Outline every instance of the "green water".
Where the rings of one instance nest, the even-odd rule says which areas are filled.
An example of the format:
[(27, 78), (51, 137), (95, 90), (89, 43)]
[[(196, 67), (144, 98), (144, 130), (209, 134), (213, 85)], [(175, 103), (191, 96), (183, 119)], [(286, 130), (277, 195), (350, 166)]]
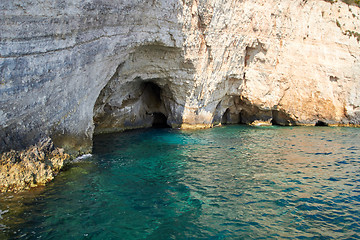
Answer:
[(95, 139), (93, 156), (79, 161), (63, 172), (45, 188), (38, 188), (26, 193), (0, 195), (0, 238), (9, 239), (193, 239), (360, 239), (360, 129), (352, 128), (306, 127), (264, 127), (229, 126), (199, 131), (183, 131), (168, 129), (150, 129), (100, 136)]

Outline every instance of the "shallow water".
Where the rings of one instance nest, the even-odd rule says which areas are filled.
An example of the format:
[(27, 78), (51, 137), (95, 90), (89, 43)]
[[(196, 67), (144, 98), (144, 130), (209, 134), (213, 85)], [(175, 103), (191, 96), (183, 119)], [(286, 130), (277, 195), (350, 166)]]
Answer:
[(197, 131), (182, 131), (167, 129), (150, 129), (100, 136), (95, 139), (93, 156), (73, 164), (71, 168), (63, 172), (45, 188), (38, 188), (26, 193), (0, 195), (0, 238), (39, 239), (315, 239), (360, 239), (360, 129), (352, 128), (306, 127), (267, 127), (227, 126), (219, 128)]

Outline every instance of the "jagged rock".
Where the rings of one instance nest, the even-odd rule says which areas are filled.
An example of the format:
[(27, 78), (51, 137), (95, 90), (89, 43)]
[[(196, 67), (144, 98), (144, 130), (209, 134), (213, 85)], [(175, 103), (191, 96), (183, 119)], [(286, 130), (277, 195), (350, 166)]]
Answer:
[(360, 125), (360, 45), (358, 40), (360, 25), (360, 8), (342, 3), (317, 0), (242, 0), (156, 0), (150, 1), (80, 0), (44, 1), (40, 3), (33, 0), (1, 0), (0, 8), (0, 152), (27, 147), (45, 136), (50, 136), (56, 145), (79, 154), (91, 151), (93, 133), (117, 131), (125, 129), (151, 126), (158, 121), (173, 127), (192, 128), (210, 127), (222, 123), (245, 123), (264, 122), (281, 125), (295, 125), (323, 123), (329, 125)]
[(50, 138), (44, 138), (37, 144), (23, 151), (12, 151), (3, 153), (0, 158), (0, 192), (6, 192), (11, 191), (15, 192), (19, 191), (40, 185), (43, 185), (52, 180), (59, 172), (64, 165), (70, 160), (70, 156), (64, 152), (64, 150), (59, 148), (55, 148)]

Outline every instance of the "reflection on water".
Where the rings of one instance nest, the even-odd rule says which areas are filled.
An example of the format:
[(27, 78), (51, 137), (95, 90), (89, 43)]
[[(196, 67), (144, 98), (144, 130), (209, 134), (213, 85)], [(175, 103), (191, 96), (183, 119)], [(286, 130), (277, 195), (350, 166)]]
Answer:
[(152, 129), (100, 136), (95, 141), (93, 156), (73, 164), (71, 168), (61, 174), (45, 188), (39, 188), (27, 193), (1, 195), (0, 206), (0, 238), (42, 239), (273, 239), (297, 238), (302, 239), (360, 239), (360, 164), (360, 129), (349, 128), (311, 127), (263, 127), (230, 126), (199, 131), (179, 131), (168, 129)]

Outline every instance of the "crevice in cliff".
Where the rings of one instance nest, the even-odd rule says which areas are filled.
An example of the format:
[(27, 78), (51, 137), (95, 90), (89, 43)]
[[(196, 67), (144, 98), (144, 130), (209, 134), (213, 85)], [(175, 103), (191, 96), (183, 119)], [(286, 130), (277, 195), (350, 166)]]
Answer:
[[(72, 50), (82, 45), (90, 44), (98, 41), (105, 38), (109, 38), (108, 39), (120, 36), (123, 36), (120, 34), (114, 34), (112, 35), (103, 35), (92, 38), (92, 39), (80, 42), (73, 43), (70, 45), (71, 44), (66, 45), (68, 46), (49, 49), (46, 48), (31, 52), (26, 53), (24, 52), (9, 53), (4, 55), (1, 55), (0, 58), (15, 58), (32, 56), (50, 54), (54, 53), (68, 50)], [(20, 42), (25, 41), (30, 41), (30, 40), (34, 41), (34, 37), (28, 38), (23, 38), (11, 39), (11, 41), (16, 41)], [(50, 40), (55, 37), (57, 36), (55, 35), (48, 35), (50, 36), (45, 36), (35, 37), (35, 39), (39, 39), (39, 41), (44, 39), (48, 39)], [(70, 37), (73, 34), (69, 34)]]

